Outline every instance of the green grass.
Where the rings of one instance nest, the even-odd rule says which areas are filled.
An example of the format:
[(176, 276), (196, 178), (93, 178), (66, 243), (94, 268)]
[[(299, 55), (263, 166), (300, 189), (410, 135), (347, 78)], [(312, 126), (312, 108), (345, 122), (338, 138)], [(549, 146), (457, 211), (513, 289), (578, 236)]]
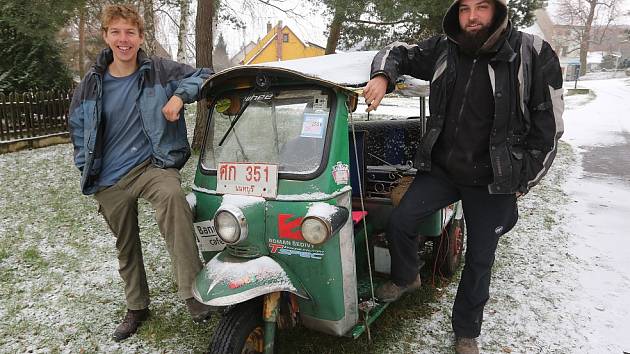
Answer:
[(24, 263), (30, 266), (39, 268), (40, 267), (44, 267), (48, 265), (48, 262), (42, 258), (40, 251), (37, 248), (31, 247), (25, 250), (22, 254), (22, 259)]
[(0, 262), (1, 262), (7, 258), (8, 258), (10, 254), (9, 247), (8, 247), (4, 243), (0, 244)]

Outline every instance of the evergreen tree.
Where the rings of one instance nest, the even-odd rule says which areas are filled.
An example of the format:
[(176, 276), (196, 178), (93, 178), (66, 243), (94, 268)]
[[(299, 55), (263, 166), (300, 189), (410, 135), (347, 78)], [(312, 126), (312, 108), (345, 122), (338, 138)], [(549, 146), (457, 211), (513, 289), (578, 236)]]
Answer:
[(5, 0), (0, 7), (0, 91), (24, 91), (44, 89), (67, 88), (71, 85), (71, 80), (68, 70), (62, 61), (60, 54), (61, 50), (54, 40), (57, 32), (72, 15), (72, 11), (75, 1), (67, 0), (56, 1), (50, 0), (39, 0), (27, 2)]
[[(403, 41), (413, 43), (442, 32), (442, 19), (452, 0), (377, 0), (360, 2), (349, 0), (323, 0), (329, 14), (332, 18), (327, 47), (327, 53), (332, 53), (338, 45), (345, 48), (362, 49), (379, 49), (388, 44), (395, 41)], [(513, 24), (518, 28), (529, 26), (533, 21), (533, 11), (544, 5), (544, 0), (511, 0), (508, 7)], [(318, 2), (321, 0), (312, 0)]]

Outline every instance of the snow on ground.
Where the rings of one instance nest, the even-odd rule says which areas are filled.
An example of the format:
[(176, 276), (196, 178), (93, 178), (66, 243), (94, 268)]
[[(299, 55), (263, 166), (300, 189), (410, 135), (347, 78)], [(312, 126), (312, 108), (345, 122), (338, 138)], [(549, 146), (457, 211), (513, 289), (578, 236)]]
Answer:
[[(623, 147), (628, 145), (627, 99), (630, 95), (628, 79), (581, 82), (594, 90), (593, 96), (567, 96), (564, 140), (570, 144), (562, 143), (552, 170), (535, 189), (519, 201), (520, 219), (516, 228), (501, 239), (493, 275), (490, 301), (487, 306), (481, 342), (483, 353), (615, 353), (630, 352), (629, 334), (630, 282), (627, 238), (630, 192), (628, 166), (624, 157), (630, 155)], [(184, 305), (177, 298), (168, 258), (149, 206), (140, 204), (143, 250), (151, 289), (154, 318), (137, 336), (119, 344), (112, 342), (109, 335), (124, 312), (122, 287), (117, 272), (113, 240), (92, 199), (79, 195), (78, 173), (73, 166), (70, 144), (0, 155), (0, 339), (0, 352), (121, 352), (198, 352), (203, 350), (217, 320), (206, 326), (194, 326), (186, 314)], [(452, 344), (449, 315), (457, 285), (451, 282), (437, 303), (429, 303), (430, 314), (395, 323), (394, 328), (375, 328), (373, 352), (450, 353)], [(335, 345), (304, 343), (304, 347), (280, 348), (282, 352), (338, 352)], [(418, 100), (393, 99), (411, 111), (418, 110)], [(193, 158), (184, 171), (184, 181), (189, 187), (195, 162)], [(396, 315), (396, 304), (387, 310)], [(388, 331), (386, 342), (380, 339)], [(610, 155), (622, 160), (609, 160)]]
[[(627, 76), (624, 69), (620, 69), (615, 71), (608, 71), (590, 72), (580, 77), (578, 83), (578, 87), (581, 87), (580, 81), (600, 80), (604, 80), (618, 78), (626, 78)], [(574, 80), (569, 82), (565, 83), (565, 88), (574, 88)]]
[[(630, 227), (630, 140), (630, 117), (627, 112), (630, 95), (630, 78), (581, 82), (580, 86), (591, 89), (594, 93), (594, 100), (582, 106), (576, 105), (567, 112), (565, 140), (581, 152), (581, 166), (573, 171), (565, 188), (571, 199), (569, 214), (571, 218), (567, 228), (572, 234), (571, 252), (580, 260), (581, 265), (578, 279), (581, 289), (574, 300), (588, 320), (583, 331), (587, 341), (596, 353), (611, 353), (630, 352), (630, 266), (629, 238), (627, 231)], [(570, 104), (580, 97), (570, 96), (566, 100)]]

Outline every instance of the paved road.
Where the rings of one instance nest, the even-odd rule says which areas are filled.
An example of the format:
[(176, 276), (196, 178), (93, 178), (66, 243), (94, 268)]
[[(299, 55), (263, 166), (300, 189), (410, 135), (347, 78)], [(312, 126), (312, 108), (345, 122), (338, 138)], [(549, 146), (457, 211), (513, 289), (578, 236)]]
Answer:
[(630, 79), (582, 81), (580, 85), (591, 89), (597, 94), (595, 99), (581, 107), (568, 110), (565, 115), (565, 135), (563, 139), (579, 149), (581, 157), (581, 170), (575, 172), (569, 180), (566, 190), (573, 202), (571, 206), (570, 230), (574, 237), (571, 253), (579, 257), (583, 266), (579, 279), (582, 288), (576, 297), (590, 323), (584, 323), (583, 334), (590, 348), (597, 353), (630, 353), (630, 153)]

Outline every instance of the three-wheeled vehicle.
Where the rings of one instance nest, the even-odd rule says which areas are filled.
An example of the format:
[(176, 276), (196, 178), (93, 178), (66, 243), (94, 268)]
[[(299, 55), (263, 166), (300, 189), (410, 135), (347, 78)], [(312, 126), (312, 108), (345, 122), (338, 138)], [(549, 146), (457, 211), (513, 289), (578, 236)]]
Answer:
[[(197, 277), (193, 290), (195, 298), (205, 304), (227, 308), (214, 333), (210, 346), (211, 353), (273, 352), (276, 329), (300, 325), (332, 335), (358, 337), (389, 306), (374, 297), (374, 289), (389, 271), (389, 255), (384, 234), (393, 205), (392, 198), (400, 183), (416, 174), (411, 162), (424, 128), (424, 117), (386, 121), (353, 119), (360, 89), (369, 79), (370, 62), (376, 52), (361, 52), (274, 63), (263, 66), (242, 66), (225, 70), (212, 76), (203, 86), (203, 96), (210, 102), (207, 129), (190, 200), (195, 216), (194, 225), (199, 247), (206, 264)], [(463, 247), (464, 225), (460, 202), (435, 213), (423, 222), (418, 234), (433, 241), (434, 255), (442, 274), (451, 275), (459, 264)], [(406, 80), (399, 87), (407, 90), (427, 87), (421, 83)]]

